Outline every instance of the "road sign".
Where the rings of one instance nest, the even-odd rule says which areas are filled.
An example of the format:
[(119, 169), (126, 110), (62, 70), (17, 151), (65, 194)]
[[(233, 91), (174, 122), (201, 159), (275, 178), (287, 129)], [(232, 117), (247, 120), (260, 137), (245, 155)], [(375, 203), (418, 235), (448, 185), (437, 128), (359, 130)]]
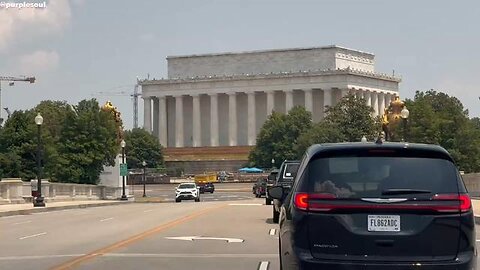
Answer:
[(211, 237), (193, 236), (185, 236), (183, 237), (166, 237), (166, 239), (177, 240), (189, 241), (200, 240), (214, 240), (225, 241), (229, 243), (241, 243), (245, 241), (243, 239), (233, 238), (221, 238)]
[(120, 164), (120, 175), (123, 176), (127, 176), (128, 174), (128, 168), (126, 163), (124, 164)]

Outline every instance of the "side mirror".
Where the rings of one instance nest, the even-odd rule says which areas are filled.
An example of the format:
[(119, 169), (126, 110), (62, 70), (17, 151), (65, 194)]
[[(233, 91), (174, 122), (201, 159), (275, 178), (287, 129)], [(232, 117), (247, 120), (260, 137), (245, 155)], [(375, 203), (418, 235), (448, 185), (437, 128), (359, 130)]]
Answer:
[(268, 193), (269, 197), (279, 200), (283, 199), (284, 191), (282, 186), (276, 186), (269, 189), (268, 188)]

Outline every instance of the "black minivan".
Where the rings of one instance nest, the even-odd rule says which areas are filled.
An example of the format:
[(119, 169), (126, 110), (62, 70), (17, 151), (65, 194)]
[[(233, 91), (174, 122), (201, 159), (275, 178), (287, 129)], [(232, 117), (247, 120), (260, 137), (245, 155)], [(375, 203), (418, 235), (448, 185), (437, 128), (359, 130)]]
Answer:
[[(382, 143), (346, 143), (314, 145), (308, 149), (302, 161), (293, 187), (281, 208), (280, 219), (279, 248), (281, 269), (360, 269), (365, 270), (442, 269), (476, 269), (477, 256), (474, 219), (471, 201), (458, 171), (449, 153), (439, 146), (431, 145), (386, 142)], [(271, 197), (282, 198), (283, 187), (273, 187), (269, 191)]]

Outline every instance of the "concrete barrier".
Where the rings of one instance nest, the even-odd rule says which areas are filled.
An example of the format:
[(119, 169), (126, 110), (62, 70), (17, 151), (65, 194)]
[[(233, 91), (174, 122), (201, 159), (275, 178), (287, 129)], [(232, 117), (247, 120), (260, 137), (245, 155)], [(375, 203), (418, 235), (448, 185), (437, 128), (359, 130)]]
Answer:
[(474, 173), (470, 174), (466, 174), (462, 175), (463, 180), (465, 184), (470, 195), (470, 196), (475, 197), (480, 197), (480, 173)]

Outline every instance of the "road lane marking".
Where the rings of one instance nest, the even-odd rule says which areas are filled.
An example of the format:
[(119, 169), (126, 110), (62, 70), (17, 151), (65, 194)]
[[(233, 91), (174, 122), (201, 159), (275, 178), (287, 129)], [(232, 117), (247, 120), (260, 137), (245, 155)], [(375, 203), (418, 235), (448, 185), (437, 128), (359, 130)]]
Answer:
[(480, 239), (477, 239), (476, 242), (480, 242)]
[(213, 254), (181, 253), (176, 254), (174, 253), (159, 253), (155, 254), (141, 253), (111, 253), (107, 254), (103, 254), (102, 257), (116, 257), (139, 258), (151, 257), (162, 258), (277, 258), (279, 254)]
[(114, 219), (113, 217), (109, 217), (111, 218), (106, 218), (99, 221), (101, 222), (108, 221)]
[(40, 233), (32, 235), (26, 236), (19, 238), (17, 239), (22, 240), (26, 239), (40, 236), (48, 234), (45, 232), (41, 232), (43, 233)]
[(258, 270), (268, 270), (269, 262), (270, 261), (263, 261), (259, 263)]
[(229, 206), (261, 206), (264, 204), (250, 203), (233, 203), (229, 204)]
[(145, 213), (147, 213), (153, 211), (155, 209), (151, 209), (147, 210), (142, 211)]
[(274, 236), (276, 233), (276, 229), (270, 229), (269, 234), (269, 235)]
[(30, 223), (33, 221), (29, 220), (27, 221), (26, 221), (14, 223), (11, 225), (18, 225)]
[(175, 240), (191, 241), (198, 240), (215, 240), (226, 241), (229, 243), (243, 243), (244, 241), (243, 239), (233, 238), (221, 238), (211, 237), (193, 236), (186, 236), (182, 237), (165, 237), (166, 239)]
[(99, 249), (92, 252), (63, 263), (59, 265), (52, 268), (52, 270), (63, 270), (72, 269), (87, 261), (100, 256), (104, 256), (109, 253), (113, 251), (144, 239), (148, 237), (168, 229), (187, 222), (198, 217), (214, 211), (226, 207), (226, 205), (222, 205), (216, 206), (199, 211), (193, 213), (163, 224), (151, 229), (118, 242), (108, 246)]

